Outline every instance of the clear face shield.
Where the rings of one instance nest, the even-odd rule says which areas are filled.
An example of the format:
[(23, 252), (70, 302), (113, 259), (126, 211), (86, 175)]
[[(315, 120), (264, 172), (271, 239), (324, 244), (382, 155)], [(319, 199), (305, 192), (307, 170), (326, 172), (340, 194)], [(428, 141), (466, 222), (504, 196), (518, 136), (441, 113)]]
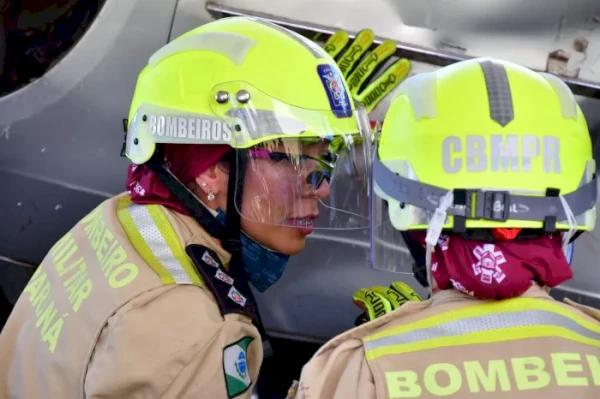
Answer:
[(402, 204), (397, 202), (392, 199), (389, 201), (379, 188), (373, 187), (373, 192), (371, 195), (371, 211), (370, 246), (371, 250), (370, 257), (370, 261), (372, 268), (382, 271), (413, 275), (414, 274), (413, 265), (415, 262), (415, 258), (423, 257), (425, 249), (417, 243), (410, 239), (410, 233), (400, 231), (394, 227), (394, 223), (399, 221), (400, 215), (399, 211), (411, 205)]
[(320, 110), (298, 108), (273, 98), (244, 82), (229, 82), (214, 88), (215, 96), (228, 94), (232, 97), (215, 106), (214, 113), (231, 132), (231, 145), (238, 150), (237, 166), (238, 187), (243, 187), (241, 206), (237, 210), (243, 219), (270, 225), (282, 225), (305, 229), (360, 229), (369, 227), (369, 206), (368, 199), (372, 150), (372, 135), (367, 115), (364, 109), (339, 108)]

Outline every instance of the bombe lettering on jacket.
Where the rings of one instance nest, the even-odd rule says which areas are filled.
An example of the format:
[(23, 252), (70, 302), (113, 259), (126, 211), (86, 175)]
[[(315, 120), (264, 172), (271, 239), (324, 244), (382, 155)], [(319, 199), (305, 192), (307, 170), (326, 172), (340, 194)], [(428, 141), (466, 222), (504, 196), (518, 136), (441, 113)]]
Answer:
[(151, 134), (161, 137), (170, 137), (184, 140), (188, 139), (219, 142), (230, 142), (232, 137), (232, 132), (228, 124), (218, 119), (207, 119), (157, 115), (150, 114), (149, 117), (149, 129)]
[(558, 388), (575, 387), (580, 390), (586, 387), (600, 387), (600, 360), (597, 355), (572, 352), (551, 352), (544, 356), (518, 357), (507, 359), (494, 359), (486, 361), (471, 360), (452, 363), (436, 363), (428, 365), (424, 370), (416, 370), (386, 371), (385, 376), (389, 398), (418, 398), (425, 395), (429, 396), (456, 398), (485, 397), (486, 393), (492, 394), (500, 392), (512, 393), (519, 392), (530, 392), (533, 397), (536, 391), (552, 392)]
[(468, 135), (463, 139), (456, 136), (447, 136), (442, 143), (442, 157), (443, 169), (446, 173), (453, 174), (463, 171), (470, 172), (532, 172), (532, 160), (541, 157), (544, 173), (557, 174), (561, 173), (560, 152), (560, 141), (556, 136), (516, 135), (506, 135), (496, 134), (488, 137), (481, 135)]

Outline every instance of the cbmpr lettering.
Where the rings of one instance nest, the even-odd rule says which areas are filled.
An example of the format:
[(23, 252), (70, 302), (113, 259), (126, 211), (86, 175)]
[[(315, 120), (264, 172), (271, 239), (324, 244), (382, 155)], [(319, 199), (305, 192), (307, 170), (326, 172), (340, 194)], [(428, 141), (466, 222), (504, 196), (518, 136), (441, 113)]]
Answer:
[(541, 162), (542, 166), (539, 170), (549, 174), (559, 174), (561, 170), (560, 155), (560, 141), (558, 137), (549, 135), (540, 137), (535, 135), (506, 135), (496, 134), (488, 137), (481, 135), (466, 135), (464, 140), (457, 136), (447, 136), (442, 143), (442, 161), (444, 173), (452, 174), (462, 172), (495, 172), (499, 173), (508, 172), (522, 172), (529, 173), (533, 171), (533, 164)]

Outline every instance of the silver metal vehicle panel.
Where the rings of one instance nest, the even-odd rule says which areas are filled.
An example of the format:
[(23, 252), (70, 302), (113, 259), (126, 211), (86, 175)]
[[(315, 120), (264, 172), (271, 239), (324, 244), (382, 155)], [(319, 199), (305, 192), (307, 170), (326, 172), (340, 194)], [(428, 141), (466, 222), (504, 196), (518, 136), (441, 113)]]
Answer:
[[(368, 26), (380, 36), (400, 41), (399, 51), (439, 65), (470, 55), (510, 56), (504, 49), (521, 49), (517, 60), (537, 69), (545, 69), (549, 51), (580, 34), (578, 26), (583, 26), (590, 43), (587, 56), (579, 65), (580, 75), (569, 80), (573, 88), (588, 97), (593, 97), (600, 77), (591, 83), (596, 70), (595, 55), (600, 43), (593, 21), (577, 24), (578, 12), (594, 16), (595, 5), (590, 1), (576, 0), (576, 9), (565, 18), (566, 3), (575, 4), (573, 0), (522, 2), (515, 1), (494, 2), (494, 13), (476, 12), (476, 8), (488, 10), (492, 2), (458, 0), (422, 1), (419, 9), (405, 1), (370, 0), (362, 3), (347, 0), (305, 1), (227, 0), (211, 5), (212, 13), (207, 10), (205, 0), (107, 0), (93, 24), (78, 43), (42, 77), (13, 93), (0, 97), (0, 162), (1, 200), (0, 259), (3, 287), (11, 302), (15, 300), (29, 274), (15, 260), (38, 264), (52, 244), (86, 213), (102, 200), (124, 190), (126, 160), (119, 157), (123, 136), (121, 119), (126, 118), (137, 74), (154, 51), (178, 35), (215, 17), (246, 13), (254, 15), (271, 14), (274, 20), (314, 31), (329, 32), (338, 27), (355, 32)], [(306, 251), (292, 259), (283, 278), (265, 294), (257, 296), (266, 328), (272, 335), (306, 341), (321, 342), (352, 326), (359, 311), (352, 303), (351, 294), (360, 287), (389, 284), (393, 280), (402, 279), (425, 294), (412, 277), (375, 271), (368, 267), (368, 236), (367, 231), (337, 234), (321, 231), (310, 236)], [(600, 248), (597, 230), (577, 240), (574, 263), (575, 279), (565, 284), (558, 296), (568, 292), (576, 298), (592, 303), (600, 298), (600, 278), (597, 273)], [(600, 133), (600, 105), (597, 100), (580, 97), (580, 101), (595, 135)], [(443, 35), (422, 27), (406, 26), (400, 14), (408, 24), (437, 28)], [(383, 117), (386, 103), (376, 109), (375, 116)], [(435, 68), (422, 63), (415, 63), (420, 69)], [(543, 17), (532, 18), (540, 10), (544, 11)], [(545, 43), (539, 51), (531, 52), (540, 43)], [(442, 10), (453, 17), (444, 19)], [(430, 46), (429, 51), (418, 46)], [(555, 27), (563, 19), (562, 27)]]

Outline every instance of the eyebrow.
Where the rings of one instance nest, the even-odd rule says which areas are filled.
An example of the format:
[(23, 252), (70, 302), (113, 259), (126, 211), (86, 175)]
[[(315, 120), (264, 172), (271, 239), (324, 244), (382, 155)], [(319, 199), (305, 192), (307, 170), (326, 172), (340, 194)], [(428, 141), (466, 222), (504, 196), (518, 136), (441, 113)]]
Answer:
[(251, 149), (250, 152), (253, 156), (262, 157), (269, 157), (269, 154), (273, 151), (270, 151), (266, 149), (262, 149), (254, 148), (255, 149)]

